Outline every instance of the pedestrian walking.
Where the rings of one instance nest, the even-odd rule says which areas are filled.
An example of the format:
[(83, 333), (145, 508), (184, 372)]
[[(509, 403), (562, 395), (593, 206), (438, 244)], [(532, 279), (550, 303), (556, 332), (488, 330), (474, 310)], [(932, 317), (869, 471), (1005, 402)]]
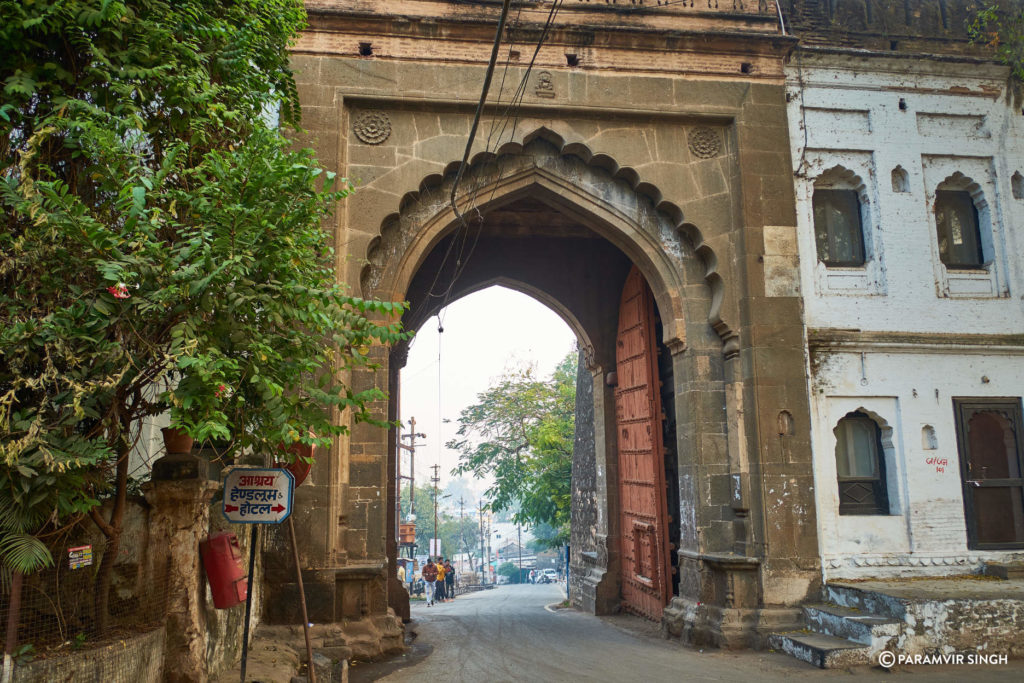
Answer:
[(444, 562), (445, 573), (446, 595), (448, 599), (453, 600), (455, 599), (455, 574), (454, 570), (449, 559)]
[(446, 572), (444, 565), (444, 558), (439, 556), (436, 564), (437, 569), (436, 594), (439, 602), (445, 602), (447, 597), (446, 590), (445, 576)]
[(422, 578), (424, 582), (425, 595), (427, 606), (433, 605), (435, 598), (435, 586), (438, 576), (438, 568), (429, 557), (427, 562), (422, 569)]

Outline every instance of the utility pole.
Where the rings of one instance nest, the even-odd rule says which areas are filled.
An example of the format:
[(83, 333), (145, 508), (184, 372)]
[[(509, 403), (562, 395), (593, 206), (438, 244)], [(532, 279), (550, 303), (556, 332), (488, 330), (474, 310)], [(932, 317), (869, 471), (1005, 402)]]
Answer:
[[(488, 510), (487, 529), (486, 537), (487, 541), (487, 552), (486, 556), (488, 564), (488, 571), (489, 569), (490, 558), (491, 552), (491, 542), (492, 520), (490, 510)], [(495, 571), (497, 571), (497, 561), (495, 561)]]
[(523, 569), (522, 552), (521, 529), (521, 524), (517, 523), (517, 531), (518, 537), (517, 542), (519, 554), (518, 565), (518, 583), (523, 584)]
[(434, 472), (434, 474), (431, 480), (434, 485), (434, 526), (433, 541), (432, 545), (436, 545), (437, 547), (433, 549), (435, 554), (439, 556), (440, 554), (439, 541), (437, 533), (438, 529), (438, 484), (440, 480), (438, 473), (440, 465), (436, 464), (431, 466)]
[[(396, 525), (401, 525), (401, 480), (408, 480), (410, 488), (410, 513), (407, 520), (412, 523), (416, 522), (415, 511), (415, 487), (414, 483), (415, 477), (414, 463), (416, 444), (416, 438), (426, 438), (426, 434), (416, 432), (416, 421), (414, 417), (409, 420), (410, 433), (401, 435), (401, 426), (398, 427), (399, 431), (397, 466), (396, 479), (397, 483), (396, 508)], [(409, 452), (410, 462), (409, 475), (405, 476), (401, 474), (401, 453), (403, 449)], [(407, 445), (401, 441), (408, 438), (411, 442)], [(399, 529), (397, 527), (395, 531), (397, 535)]]
[[(467, 555), (469, 554), (464, 534), (464, 496), (460, 496), (459, 503), (460, 507), (459, 530), (459, 536), (462, 546), (462, 551)], [(472, 567), (472, 561), (471, 563), (471, 569)]]
[(484, 539), (484, 527), (483, 504), (481, 499), (478, 505), (478, 514), (480, 534), (481, 570), (481, 584), (486, 586), (486, 569), (485, 567), (486, 561)]

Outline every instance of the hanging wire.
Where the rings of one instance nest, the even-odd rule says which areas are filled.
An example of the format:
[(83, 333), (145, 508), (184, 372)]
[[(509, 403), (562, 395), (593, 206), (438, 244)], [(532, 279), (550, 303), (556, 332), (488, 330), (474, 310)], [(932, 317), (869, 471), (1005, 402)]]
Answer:
[(437, 451), (436, 464), (440, 467), (441, 454), (444, 440), (441, 430), (442, 424), (442, 410), (443, 404), (442, 400), (443, 396), (442, 387), (442, 339), (444, 330), (439, 313), (438, 318), (438, 347), (437, 370), (438, 375), (437, 386), (438, 399), (437, 400)]
[[(469, 225), (456, 208), (456, 213), (460, 220), (460, 225), (452, 239), (429, 291), (429, 295), (442, 299), (439, 315), (439, 323), (443, 321), (444, 310), (450, 302), (451, 296), (477, 245), (483, 228), (483, 217), (478, 207), (478, 198), (481, 187), (479, 180), (468, 195), (468, 212), (475, 212), (476, 233), (467, 253), (466, 246), (469, 240)], [(546, 42), (562, 4), (562, 0), (554, 0), (528, 65), (517, 87), (504, 111), (493, 121), (485, 148), (486, 152), (493, 153), (499, 146), (510, 121), (512, 122), (511, 140), (517, 129), (523, 99), (531, 73), (542, 46)], [(448, 286), (442, 294), (434, 294), (434, 287), (453, 248), (457, 243), (459, 247), (455, 262), (455, 270)], [(456, 186), (466, 166), (474, 132), (472, 133), (456, 178)], [(492, 201), (501, 177), (499, 168), (499, 177), (492, 185), (492, 189), (487, 201)], [(492, 138), (500, 120), (501, 128), (492, 148)], [(512, 41), (506, 61), (506, 72), (511, 59)], [(498, 104), (500, 104), (504, 80), (503, 72), (502, 87), (499, 91)], [(450, 197), (454, 208), (455, 184)], [(522, 6), (514, 22), (518, 23)], [(474, 122), (474, 131), (478, 122), (477, 118)], [(478, 106), (478, 117), (481, 110)]]

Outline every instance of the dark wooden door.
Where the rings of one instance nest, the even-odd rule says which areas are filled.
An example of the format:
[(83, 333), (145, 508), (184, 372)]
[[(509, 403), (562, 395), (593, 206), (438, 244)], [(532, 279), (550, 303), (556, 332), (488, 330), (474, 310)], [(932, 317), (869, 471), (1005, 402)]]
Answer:
[(619, 473), (619, 490), (621, 515), (622, 597), (625, 609), (658, 621), (670, 596), (669, 551), (667, 540), (667, 515), (660, 398), (656, 349), (654, 303), (651, 291), (639, 270), (634, 266), (627, 278), (621, 299), (616, 350), (617, 387), (615, 393)]
[(1022, 439), (1022, 414), (1020, 399), (955, 399), (958, 445), (964, 489), (964, 501), (969, 547), (981, 549), (1007, 549), (1024, 547), (1024, 445)]

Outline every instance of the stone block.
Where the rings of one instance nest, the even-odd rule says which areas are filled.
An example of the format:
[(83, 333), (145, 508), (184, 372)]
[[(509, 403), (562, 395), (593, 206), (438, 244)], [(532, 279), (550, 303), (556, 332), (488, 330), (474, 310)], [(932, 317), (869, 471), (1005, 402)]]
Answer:
[(357, 487), (371, 487), (382, 485), (384, 480), (383, 463), (381, 460), (375, 458), (371, 460), (351, 460), (349, 467), (349, 476), (351, 485)]
[(321, 61), (318, 82), (323, 85), (344, 87), (347, 91), (353, 89), (375, 91), (394, 90), (397, 82), (397, 62), (390, 61), (344, 57), (338, 57), (325, 58)]

